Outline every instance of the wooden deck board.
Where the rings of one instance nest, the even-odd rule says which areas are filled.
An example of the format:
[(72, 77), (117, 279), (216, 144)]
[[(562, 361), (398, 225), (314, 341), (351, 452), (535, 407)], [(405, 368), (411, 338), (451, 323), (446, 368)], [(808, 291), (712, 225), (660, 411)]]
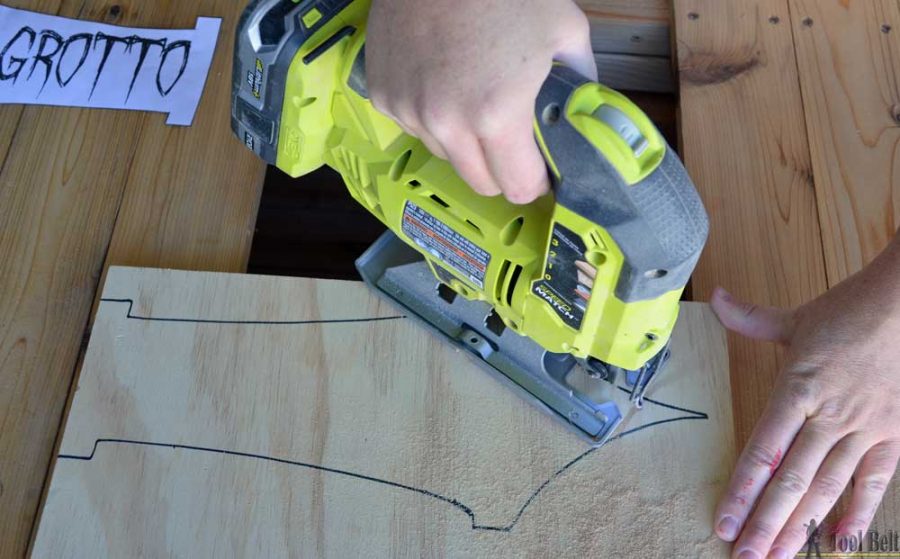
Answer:
[[(0, 317), (0, 494), (0, 556), (19, 556), (24, 552), (59, 424), (117, 212), (142, 115), (134, 113), (51, 108), (29, 108), (24, 111), (0, 178), (0, 221), (4, 229), (0, 241)], [(110, 158), (106, 141), (117, 143), (123, 157)]]
[[(177, 25), (193, 27), (196, 15), (225, 15), (215, 63), (193, 129), (167, 129), (162, 115), (72, 108), (2, 106), (0, 116), (0, 256), (6, 264), (0, 270), (0, 482), (0, 556), (20, 556), (25, 552), (97, 287), (107, 261), (237, 270), (246, 264), (263, 167), (234, 140), (228, 130), (227, 100), (230, 89), (231, 27), (241, 6), (229, 1), (152, 4), (132, 0), (113, 3), (99, 0), (19, 1), (8, 3), (15, 7), (122, 25), (171, 27)], [(226, 163), (211, 163), (226, 153)]]
[[(234, 30), (243, 5), (232, 0), (203, 0), (170, 3), (154, 24), (174, 28), (192, 28), (198, 15), (216, 15), (223, 18), (215, 54), (204, 93), (191, 127), (165, 127), (163, 115), (148, 115), (138, 146), (139, 155), (132, 166), (106, 264), (238, 272), (246, 269), (266, 166), (231, 133), (231, 70), (233, 58)], [(105, 0), (90, 0), (99, 5), (106, 5)]]
[[(723, 1), (719, 0), (676, 0), (674, 17), (680, 76), (682, 155), (712, 218), (710, 239), (692, 280), (695, 300), (707, 299), (716, 285), (725, 287), (741, 298), (761, 304), (796, 306), (823, 292), (827, 286), (807, 137), (786, 0)], [(729, 342), (736, 428), (738, 444), (743, 445), (762, 410), (782, 361), (779, 348), (730, 336)], [(771, 16), (778, 16), (780, 23), (770, 23)]]
[[(829, 285), (833, 285), (860, 269), (877, 255), (894, 235), (900, 222), (900, 63), (900, 4), (894, 0), (878, 0), (846, 3), (835, 0), (791, 0), (792, 20), (812, 158)], [(885, 24), (891, 27), (886, 33), (882, 28)]]

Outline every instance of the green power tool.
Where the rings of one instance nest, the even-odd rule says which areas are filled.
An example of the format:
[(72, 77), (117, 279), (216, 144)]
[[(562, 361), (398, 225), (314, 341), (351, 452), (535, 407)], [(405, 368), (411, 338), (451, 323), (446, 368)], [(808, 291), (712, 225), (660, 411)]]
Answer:
[(492, 372), (596, 444), (602, 444), (622, 419), (621, 393), (639, 407), (646, 390), (666, 361), (681, 294), (698, 259), (708, 233), (708, 219), (684, 167), (648, 118), (627, 98), (560, 65), (554, 66), (535, 101), (534, 131), (553, 183), (553, 193), (523, 207), (499, 197), (483, 197), (472, 191), (447, 162), (431, 154), (423, 144), (373, 108), (366, 87), (364, 49), (369, 0), (258, 0), (251, 2), (239, 22), (234, 60), (232, 127), (239, 140), (265, 160), (296, 178), (327, 164), (341, 174), (351, 195), (390, 229), (356, 263), (363, 278), (383, 294), (451, 340), (478, 356)]

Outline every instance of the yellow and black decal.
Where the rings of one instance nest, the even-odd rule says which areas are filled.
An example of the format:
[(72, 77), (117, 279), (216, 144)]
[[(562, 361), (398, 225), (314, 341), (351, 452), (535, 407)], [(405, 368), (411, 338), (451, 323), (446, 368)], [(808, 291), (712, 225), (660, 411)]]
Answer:
[(591, 286), (588, 281), (580, 282), (578, 263), (586, 263), (586, 248), (580, 237), (568, 229), (557, 223), (553, 226), (543, 277), (533, 283), (532, 289), (534, 293), (549, 304), (560, 318), (573, 329), (579, 330), (589, 301)]

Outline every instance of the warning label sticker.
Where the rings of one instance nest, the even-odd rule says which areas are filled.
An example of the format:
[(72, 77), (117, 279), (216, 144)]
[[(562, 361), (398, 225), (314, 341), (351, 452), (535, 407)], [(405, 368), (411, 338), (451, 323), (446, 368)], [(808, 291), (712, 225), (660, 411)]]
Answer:
[(428, 252), (436, 259), (470, 281), (480, 289), (484, 289), (484, 278), (490, 259), (490, 254), (461, 235), (444, 223), (412, 202), (407, 201), (403, 212), (402, 231), (419, 246)]

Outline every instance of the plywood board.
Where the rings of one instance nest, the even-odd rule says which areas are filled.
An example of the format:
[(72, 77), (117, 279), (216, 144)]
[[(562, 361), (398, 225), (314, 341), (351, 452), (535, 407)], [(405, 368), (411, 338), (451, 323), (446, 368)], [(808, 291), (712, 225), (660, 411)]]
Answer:
[[(794, 307), (825, 291), (827, 286), (813, 180), (787, 0), (677, 0), (673, 3), (680, 83), (681, 153), (708, 211), (711, 223), (710, 238), (692, 280), (696, 300), (707, 300), (716, 286), (723, 286), (742, 299), (759, 304)], [(738, 445), (742, 447), (767, 401), (783, 359), (780, 351), (774, 346), (730, 336), (729, 343)]]
[(674, 358), (641, 412), (629, 415), (618, 437), (596, 451), (485, 372), (467, 352), (454, 349), (355, 282), (111, 268), (35, 541), (34, 556), (314, 556), (585, 556), (718, 557), (726, 550), (712, 534), (712, 511), (734, 463), (725, 337), (706, 305), (685, 303), (674, 341)]

